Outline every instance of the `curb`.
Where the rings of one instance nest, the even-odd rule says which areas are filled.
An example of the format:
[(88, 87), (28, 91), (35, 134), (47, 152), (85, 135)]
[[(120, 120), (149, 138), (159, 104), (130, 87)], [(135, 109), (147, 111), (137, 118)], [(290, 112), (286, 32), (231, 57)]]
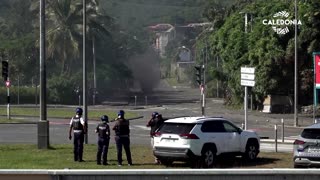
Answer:
[[(275, 143), (275, 139), (260, 139), (260, 143), (265, 143), (274, 144)], [(292, 146), (295, 140), (288, 140), (288, 139), (283, 142), (281, 141), (283, 140), (279, 139), (277, 141), (278, 144), (292, 144)]]

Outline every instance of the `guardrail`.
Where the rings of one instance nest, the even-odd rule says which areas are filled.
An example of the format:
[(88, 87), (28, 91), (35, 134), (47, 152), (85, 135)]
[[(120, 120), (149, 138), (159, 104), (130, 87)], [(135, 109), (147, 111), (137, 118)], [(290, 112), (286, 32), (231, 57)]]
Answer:
[(0, 179), (21, 180), (21, 179), (28, 180), (44, 180), (89, 180), (110, 179), (125, 180), (123, 179), (138, 180), (168, 180), (172, 179), (173, 180), (177, 179), (182, 180), (217, 180), (221, 179), (226, 180), (248, 180), (252, 179), (271, 180), (281, 180), (285, 179), (290, 180), (302, 180), (300, 179), (317, 180), (320, 178), (320, 171), (317, 169), (161, 169), (157, 170), (151, 169), (116, 169), (94, 170), (70, 170), (67, 169), (63, 170), (0, 170)]

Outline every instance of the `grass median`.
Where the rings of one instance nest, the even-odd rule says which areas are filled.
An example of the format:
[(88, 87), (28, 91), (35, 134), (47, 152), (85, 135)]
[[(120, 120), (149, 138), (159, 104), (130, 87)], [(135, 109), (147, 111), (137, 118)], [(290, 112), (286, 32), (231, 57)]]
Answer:
[[(172, 167), (166, 167), (162, 165), (154, 164), (154, 159), (150, 146), (134, 145), (131, 146), (132, 156), (134, 166), (126, 166), (127, 162), (123, 151), (124, 166), (120, 167), (117, 166), (116, 153), (115, 145), (111, 144), (109, 148), (108, 159), (109, 165), (106, 166), (96, 165), (96, 156), (97, 146), (94, 144), (84, 144), (84, 158), (85, 162), (73, 162), (73, 144), (61, 144), (57, 145), (52, 145), (50, 149), (43, 150), (37, 149), (37, 145), (0, 145), (0, 169), (63, 169), (67, 168), (72, 169), (120, 169), (118, 168), (142, 169), (177, 168), (190, 168), (188, 164), (184, 163), (174, 163)], [(216, 168), (292, 168), (293, 166), (291, 153), (267, 153), (263, 152), (259, 154), (258, 159), (254, 162), (246, 162), (240, 157), (233, 158), (229, 157), (219, 157)]]
[[(16, 107), (11, 107), (10, 110), (10, 115), (14, 117), (39, 117), (40, 112), (39, 108), (27, 107), (28, 108)], [(75, 115), (75, 108), (47, 108), (47, 117), (50, 118), (70, 118)], [(100, 120), (101, 115), (108, 115), (110, 119), (112, 119), (116, 118), (118, 110), (111, 111), (113, 110), (93, 109), (88, 109), (88, 119), (91, 120)], [(25, 122), (25, 120), (12, 118), (11, 120), (10, 120), (5, 117), (1, 117), (0, 119), (0, 123), (13, 122)], [(139, 116), (138, 114), (134, 112), (126, 111), (126, 118), (130, 118)], [(7, 116), (7, 111), (6, 107), (0, 107), (0, 116)]]

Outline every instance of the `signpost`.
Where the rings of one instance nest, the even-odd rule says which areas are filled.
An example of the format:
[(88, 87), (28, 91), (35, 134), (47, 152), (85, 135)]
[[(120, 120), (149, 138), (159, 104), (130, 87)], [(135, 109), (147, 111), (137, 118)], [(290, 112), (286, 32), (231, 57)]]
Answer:
[(248, 103), (247, 99), (248, 93), (248, 86), (250, 87), (254, 87), (255, 83), (255, 68), (249, 67), (241, 67), (241, 85), (244, 86), (245, 86), (245, 92), (244, 103), (245, 119), (244, 128), (246, 131), (247, 127), (247, 113)]

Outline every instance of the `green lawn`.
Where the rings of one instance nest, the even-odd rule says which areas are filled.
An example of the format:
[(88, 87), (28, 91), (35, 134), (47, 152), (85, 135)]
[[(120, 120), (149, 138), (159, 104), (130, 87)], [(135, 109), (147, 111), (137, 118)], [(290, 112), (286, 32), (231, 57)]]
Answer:
[[(97, 146), (94, 144), (84, 144), (84, 159), (86, 162), (79, 163), (73, 161), (73, 147), (71, 143), (70, 144), (52, 145), (51, 149), (47, 150), (39, 150), (36, 145), (0, 145), (0, 169), (62, 169), (66, 168), (75, 169), (99, 169), (104, 168), (117, 169), (122, 168), (145, 169), (170, 168), (190, 168), (186, 163), (174, 163), (172, 167), (166, 167), (162, 165), (158, 165), (154, 164), (154, 159), (151, 148), (150, 146), (146, 146), (132, 145), (131, 149), (134, 166), (128, 167), (124, 152), (123, 153), (124, 163), (123, 161), (124, 166), (120, 167), (117, 166), (116, 153), (116, 149), (114, 145), (109, 146), (108, 161), (110, 165), (106, 166), (96, 165), (96, 154)], [(293, 166), (291, 153), (260, 153), (256, 162), (245, 162), (239, 157), (235, 158), (223, 157), (219, 159), (216, 168), (292, 168)]]
[[(52, 118), (71, 118), (75, 113), (75, 109), (73, 108), (48, 108), (47, 111), (47, 117)], [(10, 115), (13, 116), (32, 116), (39, 117), (40, 111), (39, 113), (39, 108), (27, 108), (15, 107), (11, 107), (10, 110)], [(118, 111), (114, 111), (97, 109), (89, 109), (88, 107), (88, 119), (94, 119), (99, 120), (102, 115), (108, 115), (110, 119), (114, 119), (117, 115)], [(9, 122), (20, 122), (23, 120), (18, 120), (12, 119), (14, 120), (9, 120), (6, 118), (7, 114), (7, 110), (6, 107), (0, 107), (0, 116), (5, 116), (0, 118), (0, 123)], [(126, 118), (138, 117), (137, 116), (139, 115), (137, 113), (126, 111), (126, 115), (125, 113)]]
[[(84, 144), (84, 158), (85, 162), (81, 162), (81, 163), (73, 161), (73, 144), (63, 144), (61, 145), (53, 145), (50, 149), (46, 150), (39, 150), (36, 145), (0, 145), (0, 169), (62, 169), (66, 168), (75, 169), (89, 169), (112, 168), (118, 168), (116, 158), (116, 149), (114, 145), (109, 146), (108, 161), (110, 165), (106, 166), (96, 165), (96, 154), (97, 146), (93, 144)], [(163, 167), (158, 165), (153, 164), (154, 159), (151, 151), (151, 147), (137, 146), (131, 146), (133, 163), (136, 165), (133, 168), (161, 168)], [(127, 160), (122, 163), (125, 165), (120, 168), (132, 168), (127, 166)], [(126, 160), (124, 151), (123, 153), (124, 160)]]

